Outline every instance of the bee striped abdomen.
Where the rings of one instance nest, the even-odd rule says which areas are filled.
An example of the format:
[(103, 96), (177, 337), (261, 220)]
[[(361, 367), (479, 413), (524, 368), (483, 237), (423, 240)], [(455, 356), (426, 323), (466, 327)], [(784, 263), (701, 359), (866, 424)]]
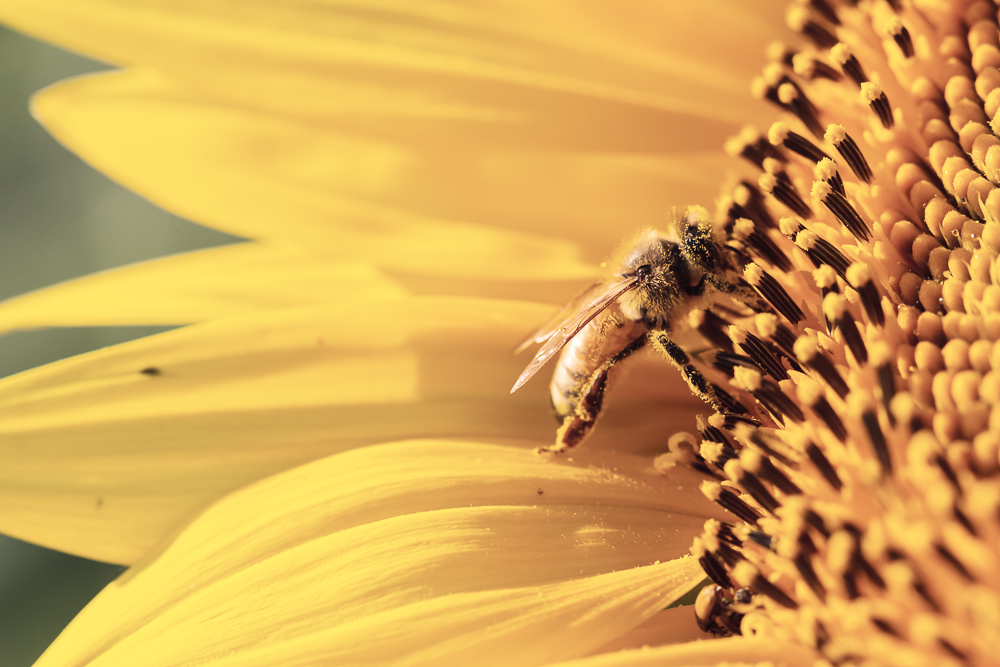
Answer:
[(649, 327), (643, 322), (622, 318), (616, 307), (612, 307), (590, 322), (562, 351), (550, 387), (551, 400), (556, 415), (563, 423), (561, 445), (571, 448), (588, 433), (602, 410), (604, 393), (612, 374), (618, 373), (616, 363), (643, 345)]

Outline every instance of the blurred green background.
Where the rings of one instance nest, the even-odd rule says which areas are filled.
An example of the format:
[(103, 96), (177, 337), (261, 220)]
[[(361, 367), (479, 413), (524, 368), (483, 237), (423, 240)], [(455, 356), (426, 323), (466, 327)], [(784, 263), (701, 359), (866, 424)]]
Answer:
[[(82, 58), (0, 27), (0, 300), (86, 274), (163, 255), (232, 242), (234, 238), (191, 224), (158, 208), (100, 175), (58, 144), (30, 116), (28, 104), (32, 93), (63, 78), (108, 69), (107, 65)], [(30, 666), (75, 614), (123, 569), (118, 566), (98, 563), (41, 548), (0, 535), (0, 667)], [(161, 331), (153, 327), (79, 328), (21, 332), (0, 337), (0, 378), (68, 356)]]

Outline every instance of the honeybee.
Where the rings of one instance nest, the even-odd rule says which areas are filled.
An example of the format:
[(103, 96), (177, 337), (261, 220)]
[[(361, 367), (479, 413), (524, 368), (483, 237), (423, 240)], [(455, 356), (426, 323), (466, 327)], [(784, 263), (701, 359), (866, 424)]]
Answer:
[(714, 388), (693, 364), (685, 351), (670, 338), (671, 325), (695, 309), (706, 309), (725, 296), (746, 304), (757, 302), (757, 294), (739, 277), (734, 251), (724, 245), (721, 232), (713, 225), (704, 207), (692, 206), (675, 209), (667, 233), (651, 230), (643, 231), (627, 247), (606, 278), (580, 294), (517, 350), (535, 343), (544, 344), (510, 390), (513, 394), (561, 350), (561, 355), (549, 387), (554, 411), (562, 423), (551, 451), (561, 451), (578, 445), (591, 431), (602, 410), (605, 391), (618, 363), (648, 344), (663, 355), (667, 361), (680, 370), (693, 392), (716, 410), (724, 411)]

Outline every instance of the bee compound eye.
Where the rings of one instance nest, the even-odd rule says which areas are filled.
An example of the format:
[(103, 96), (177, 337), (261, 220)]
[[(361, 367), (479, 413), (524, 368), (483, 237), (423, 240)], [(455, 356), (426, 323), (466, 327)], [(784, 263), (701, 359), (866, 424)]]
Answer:
[(646, 264), (638, 267), (635, 272), (636, 277), (640, 279), (645, 279), (651, 276), (652, 272), (652, 268), (651, 265)]

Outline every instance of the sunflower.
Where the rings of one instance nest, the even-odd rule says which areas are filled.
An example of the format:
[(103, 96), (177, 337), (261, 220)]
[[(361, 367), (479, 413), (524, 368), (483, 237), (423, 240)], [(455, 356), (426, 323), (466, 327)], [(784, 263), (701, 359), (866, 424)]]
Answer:
[[(26, 540), (132, 567), (87, 607), (38, 664), (476, 664), (712, 664), (719, 662), (926, 664), (990, 664), (1000, 625), (997, 569), (997, 381), (999, 196), (997, 8), (988, 2), (802, 2), (752, 11), (723, 3), (674, 10), (655, 3), (380, 2), (273, 3), (31, 0), (5, 2), (0, 17), (15, 27), (126, 68), (57, 85), (35, 98), (36, 113), (55, 136), (104, 172), (171, 211), (252, 241), (112, 271), (13, 300), (0, 307), (3, 328), (107, 324), (191, 324), (185, 328), (38, 368), (0, 383), (4, 499), (0, 528)], [(686, 324), (703, 339), (693, 358), (726, 406), (713, 415), (648, 359), (619, 387), (592, 440), (566, 456), (537, 455), (552, 436), (541, 388), (505, 397), (519, 366), (508, 351), (581, 281), (591, 280), (608, 248), (637, 227), (657, 225), (672, 204), (712, 202), (731, 251), (743, 259), (743, 279), (762, 299), (754, 311), (695, 312)], [(701, 629), (733, 637), (703, 643), (691, 609), (661, 610), (701, 580), (711, 577), (695, 608)]]

